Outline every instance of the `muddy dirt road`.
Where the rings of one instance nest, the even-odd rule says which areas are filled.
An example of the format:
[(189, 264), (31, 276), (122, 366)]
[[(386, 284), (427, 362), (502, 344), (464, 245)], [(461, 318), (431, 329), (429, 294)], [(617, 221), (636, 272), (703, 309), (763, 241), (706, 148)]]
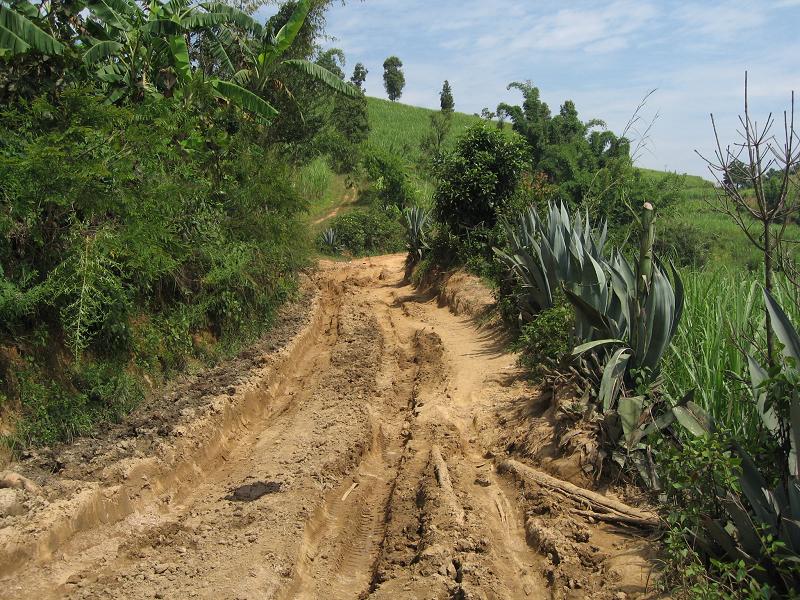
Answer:
[[(148, 444), (137, 443), (144, 427), (77, 456), (61, 456), (58, 474), (37, 480), (38, 488), (15, 490), (24, 513), (0, 520), (0, 598), (333, 599), (388, 598), (446, 599), (631, 598), (644, 596), (652, 570), (645, 530), (600, 523), (581, 501), (525, 478), (524, 467), (497, 470), (504, 460), (516, 457), (508, 432), (522, 428), (547, 436), (546, 403), (523, 380), (495, 330), (481, 326), (468, 314), (457, 314), (403, 281), (403, 256), (387, 256), (344, 264), (324, 264), (315, 276), (318, 293), (307, 301), (309, 316), (278, 351), (254, 357), (228, 387), (211, 391), (176, 415), (176, 424), (148, 433)], [(456, 306), (480, 305), (480, 292), (468, 287), (454, 292), (449, 301)], [(17, 470), (37, 479), (23, 463)]]

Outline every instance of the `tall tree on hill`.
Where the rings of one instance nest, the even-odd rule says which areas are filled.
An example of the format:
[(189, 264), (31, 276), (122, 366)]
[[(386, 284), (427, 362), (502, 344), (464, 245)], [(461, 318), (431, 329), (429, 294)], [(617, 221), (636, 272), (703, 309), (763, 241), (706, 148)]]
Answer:
[(445, 80), (440, 94), (440, 105), (442, 113), (451, 114), (454, 110), (455, 105), (451, 87), (448, 80)]
[(351, 78), (351, 83), (356, 86), (359, 90), (364, 91), (363, 85), (367, 77), (368, 71), (362, 62), (358, 62), (354, 68), (353, 74)]
[(401, 97), (403, 89), (405, 85), (405, 78), (402, 70), (403, 64), (401, 60), (395, 56), (391, 56), (385, 60), (383, 65), (384, 69), (384, 85), (388, 96), (391, 101), (395, 101)]

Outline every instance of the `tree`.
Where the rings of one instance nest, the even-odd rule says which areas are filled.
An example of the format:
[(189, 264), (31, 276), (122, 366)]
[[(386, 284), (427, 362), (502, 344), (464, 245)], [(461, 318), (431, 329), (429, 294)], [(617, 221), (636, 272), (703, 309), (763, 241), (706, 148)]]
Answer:
[[(224, 30), (217, 43), (213, 43), (213, 53), (222, 73), (229, 77), (231, 81), (218, 81), (215, 87), (228, 98), (237, 101), (246, 95), (239, 91), (250, 92), (263, 102), (262, 116), (276, 116), (279, 111), (263, 97), (277, 93), (292, 96), (285, 81), (280, 76), (286, 67), (328, 87), (335, 92), (354, 98), (359, 94), (358, 90), (324, 67), (303, 58), (286, 58), (313, 7), (311, 0), (299, 0), (283, 25), (275, 32), (271, 21), (266, 28), (253, 21), (240, 17)], [(243, 39), (238, 33), (243, 28), (251, 34)], [(329, 57), (331, 61), (338, 55), (334, 49)], [(291, 8), (292, 2), (283, 6)], [(222, 10), (218, 4), (215, 10)], [(229, 11), (236, 10), (226, 6)]]
[(345, 55), (342, 49), (337, 48), (333, 48), (321, 53), (320, 53), (316, 61), (316, 64), (324, 68), (344, 81), (345, 75), (343, 68), (346, 63)]
[(350, 81), (355, 86), (361, 91), (365, 91), (363, 85), (367, 77), (368, 71), (364, 65), (359, 61), (354, 68), (353, 74)]
[(391, 56), (385, 60), (383, 65), (384, 69), (384, 85), (388, 96), (391, 101), (395, 101), (401, 97), (403, 89), (405, 85), (405, 78), (402, 70), (403, 64), (401, 60), (395, 56)]
[[(792, 252), (787, 252), (785, 234), (787, 226), (800, 211), (795, 173), (800, 165), (800, 150), (797, 145), (798, 137), (794, 122), (794, 96), (793, 92), (789, 111), (784, 111), (783, 122), (784, 139), (779, 142), (772, 130), (775, 121), (771, 114), (761, 126), (753, 120), (750, 111), (748, 95), (748, 79), (745, 71), (744, 94), (744, 114), (740, 116), (739, 140), (733, 145), (722, 147), (713, 113), (711, 119), (716, 146), (714, 158), (707, 158), (695, 151), (704, 160), (719, 186), (716, 198), (709, 201), (714, 209), (731, 218), (752, 244), (761, 252), (764, 268), (764, 288), (771, 294), (774, 288), (773, 275), (777, 269), (789, 270)], [(766, 356), (769, 367), (775, 367), (775, 343), (770, 311), (765, 305)], [(752, 188), (752, 194), (743, 194), (743, 188)]]
[(445, 80), (442, 89), (440, 93), (440, 106), (443, 113), (449, 114), (453, 112), (455, 107), (454, 100), (452, 93), (451, 87), (448, 80)]
[(487, 124), (482, 123), (473, 126), (459, 139), (454, 152), (446, 154), (437, 167), (439, 182), (434, 198), (436, 215), (439, 221), (448, 225), (451, 231), (460, 235), (466, 234), (471, 230), (479, 228), (491, 229), (516, 191), (528, 159), (528, 149), (524, 139), (517, 135), (508, 135)]
[(452, 121), (450, 113), (444, 112), (435, 112), (429, 115), (430, 119), (430, 128), (423, 138), (420, 145), (424, 166), (430, 170), (442, 154), (444, 146), (444, 142), (451, 128)]

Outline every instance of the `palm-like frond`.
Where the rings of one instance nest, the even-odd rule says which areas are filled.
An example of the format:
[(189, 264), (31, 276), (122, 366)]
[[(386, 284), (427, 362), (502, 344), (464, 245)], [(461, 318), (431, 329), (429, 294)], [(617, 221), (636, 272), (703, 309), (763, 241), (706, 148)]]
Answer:
[(296, 59), (290, 59), (281, 63), (292, 67), (301, 71), (316, 80), (326, 85), (335, 91), (344, 95), (352, 97), (358, 97), (361, 92), (354, 86), (344, 81), (337, 76), (318, 64), (306, 60)]
[(114, 41), (97, 41), (83, 54), (83, 61), (88, 65), (94, 64), (116, 55), (123, 49), (123, 45), (121, 43)]
[(186, 81), (190, 80), (192, 76), (189, 52), (185, 37), (181, 34), (170, 38), (169, 42), (176, 72), (182, 81)]
[(180, 18), (180, 25), (187, 30), (194, 29), (200, 29), (213, 27), (225, 24), (229, 21), (228, 15), (222, 12), (208, 12), (204, 13), (198, 12), (193, 12)]
[(267, 46), (262, 54), (263, 58), (263, 64), (268, 65), (284, 54), (291, 45), (299, 32), (311, 8), (311, 4), (310, 0), (299, 0), (294, 11), (285, 25), (275, 34), (274, 39), (268, 41)]
[(273, 118), (279, 113), (276, 109), (256, 94), (236, 84), (229, 81), (219, 80), (213, 80), (212, 84), (218, 95), (245, 110), (258, 116), (268, 120)]
[(130, 31), (133, 27), (131, 23), (125, 17), (103, 0), (88, 0), (87, 5), (87, 9), (103, 23), (107, 26), (122, 31)]
[(219, 65), (227, 74), (231, 74), (235, 72), (235, 69), (228, 53), (220, 40), (214, 37), (210, 41), (210, 53)]
[(60, 54), (64, 48), (63, 44), (38, 27), (28, 18), (21, 13), (0, 3), (0, 48), (8, 51), (12, 54), (24, 52), (32, 48), (46, 54)]
[(226, 4), (218, 2), (212, 2), (208, 3), (202, 3), (200, 6), (210, 13), (218, 13), (227, 16), (227, 22), (254, 34), (259, 37), (262, 33), (263, 29), (261, 25), (249, 15), (240, 10)]

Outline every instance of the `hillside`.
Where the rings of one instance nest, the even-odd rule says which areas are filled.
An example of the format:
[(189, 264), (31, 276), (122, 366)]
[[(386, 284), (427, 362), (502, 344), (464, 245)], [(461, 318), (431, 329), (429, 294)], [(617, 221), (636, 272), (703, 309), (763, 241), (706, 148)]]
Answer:
[[(371, 97), (367, 97), (370, 128), (370, 143), (402, 155), (410, 159), (415, 158), (419, 155), (420, 144), (430, 127), (430, 116), (439, 111)], [(451, 130), (445, 144), (451, 145), (466, 128), (481, 121), (481, 117), (454, 111)]]

